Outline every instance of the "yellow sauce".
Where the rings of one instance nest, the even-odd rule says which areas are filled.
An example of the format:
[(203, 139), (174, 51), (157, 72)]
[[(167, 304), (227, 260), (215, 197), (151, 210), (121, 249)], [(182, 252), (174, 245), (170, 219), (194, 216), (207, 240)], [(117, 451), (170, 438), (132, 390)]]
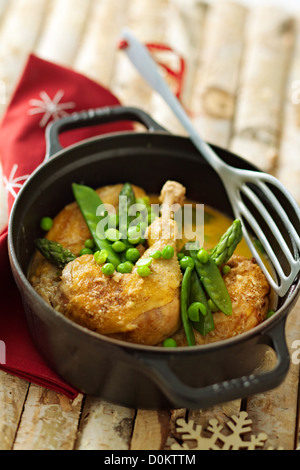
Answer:
[[(203, 248), (207, 250), (213, 249), (219, 242), (221, 237), (228, 229), (234, 220), (219, 211), (205, 204), (204, 209), (205, 216), (204, 227), (204, 241)], [(235, 254), (243, 256), (249, 259), (252, 258), (252, 254), (245, 240), (243, 238), (235, 250)], [(158, 196), (151, 195), (149, 198), (151, 204), (159, 204), (159, 200)], [(185, 243), (193, 241), (183, 238), (183, 241), (179, 240), (179, 250)], [(196, 202), (187, 200), (184, 204), (192, 204), (195, 208), (197, 203)], [(196, 230), (196, 225), (194, 222), (192, 225), (192, 230), (195, 234)]]
[[(214, 248), (218, 243), (223, 234), (228, 230), (233, 221), (232, 219), (218, 211), (208, 206), (205, 206), (205, 214), (206, 214), (212, 217), (206, 217), (206, 221), (204, 227), (204, 248), (208, 250)], [(244, 256), (247, 258), (251, 258), (252, 254), (247, 244), (243, 238), (237, 247), (235, 253), (239, 255)]]

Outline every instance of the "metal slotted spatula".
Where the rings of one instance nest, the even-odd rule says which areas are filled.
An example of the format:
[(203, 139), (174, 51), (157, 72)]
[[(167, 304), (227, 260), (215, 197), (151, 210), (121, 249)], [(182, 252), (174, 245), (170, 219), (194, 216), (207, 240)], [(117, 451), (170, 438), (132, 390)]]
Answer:
[[(253, 255), (262, 269), (270, 285), (279, 296), (283, 297), (288, 291), (300, 270), (300, 208), (283, 185), (271, 175), (258, 171), (247, 170), (236, 168), (224, 162), (207, 143), (203, 141), (191, 123), (180, 103), (161, 76), (157, 66), (145, 46), (140, 43), (129, 30), (124, 30), (122, 36), (125, 45), (124, 50), (132, 63), (142, 76), (170, 107), (187, 132), (190, 138), (203, 157), (214, 169), (222, 180), (227, 192), (235, 217), (242, 221), (244, 237)], [(258, 252), (258, 244), (264, 250), (273, 266), (276, 275), (270, 274)]]

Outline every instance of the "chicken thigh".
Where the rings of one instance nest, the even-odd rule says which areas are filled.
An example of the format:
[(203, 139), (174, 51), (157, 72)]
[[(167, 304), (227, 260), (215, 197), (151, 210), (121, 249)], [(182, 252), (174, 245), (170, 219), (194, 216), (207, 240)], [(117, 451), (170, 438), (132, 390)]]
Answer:
[[(232, 302), (232, 316), (226, 316), (220, 311), (213, 314), (214, 320), (214, 330), (210, 332), (205, 336), (195, 331), (195, 337), (197, 345), (202, 345), (225, 340), (239, 335), (252, 329), (261, 323), (266, 317), (269, 307), (269, 303), (270, 287), (263, 272), (254, 259), (248, 259), (243, 256), (237, 255), (233, 255), (226, 264), (231, 268), (228, 274), (222, 275)], [(179, 346), (187, 346), (185, 334), (181, 328), (174, 337)]]
[(81, 256), (67, 265), (63, 271), (54, 302), (56, 308), (73, 321), (91, 330), (116, 338), (136, 343), (148, 345), (156, 345), (177, 331), (180, 325), (180, 288), (182, 277), (176, 251), (177, 237), (176, 224), (172, 218), (172, 206), (177, 203), (182, 204), (185, 196), (185, 188), (177, 182), (166, 182), (161, 194), (161, 216), (148, 228), (149, 246), (140, 259), (147, 259), (157, 250), (162, 251), (164, 247), (168, 245), (173, 247), (175, 253), (172, 259), (153, 259), (151, 266), (151, 274), (147, 277), (143, 278), (138, 275), (136, 265), (130, 274), (123, 274), (117, 273), (111, 277), (105, 276), (92, 255)]

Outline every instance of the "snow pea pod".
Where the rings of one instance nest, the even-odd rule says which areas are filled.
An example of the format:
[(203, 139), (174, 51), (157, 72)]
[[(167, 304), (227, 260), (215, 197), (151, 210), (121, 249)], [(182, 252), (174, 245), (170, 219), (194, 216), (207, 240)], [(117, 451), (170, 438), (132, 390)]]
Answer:
[(196, 344), (193, 329), (190, 321), (188, 317), (188, 307), (190, 303), (190, 297), (191, 277), (193, 272), (193, 268), (188, 266), (184, 272), (183, 278), (181, 286), (181, 316), (184, 329), (188, 345), (193, 346)]
[(120, 264), (121, 260), (117, 253), (113, 249), (111, 243), (103, 237), (100, 237), (97, 233), (97, 226), (108, 215), (107, 211), (103, 211), (103, 214), (97, 215), (99, 207), (103, 205), (103, 203), (96, 191), (89, 187), (88, 186), (80, 185), (74, 183), (72, 186), (74, 196), (77, 202), (81, 212), (90, 231), (96, 245), (99, 250), (106, 250), (108, 254), (107, 262), (112, 264), (116, 267)]
[(198, 322), (192, 322), (192, 326), (201, 334), (205, 336), (207, 334), (214, 329), (214, 321), (212, 313), (204, 291), (201, 284), (200, 280), (196, 271), (194, 270), (191, 275), (190, 298), (190, 303), (192, 304), (196, 302), (202, 303), (206, 308), (206, 315), (200, 315)]
[(197, 273), (204, 288), (208, 295), (222, 312), (226, 315), (232, 315), (232, 305), (230, 297), (223, 279), (217, 265), (216, 264), (213, 259), (209, 256), (207, 262), (203, 263), (198, 259), (196, 250), (191, 250), (190, 255), (195, 263), (195, 268)]

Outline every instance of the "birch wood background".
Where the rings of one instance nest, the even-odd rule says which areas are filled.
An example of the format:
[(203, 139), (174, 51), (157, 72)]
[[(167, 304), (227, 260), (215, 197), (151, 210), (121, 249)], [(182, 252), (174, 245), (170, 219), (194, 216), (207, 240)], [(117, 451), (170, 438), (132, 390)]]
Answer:
[[(7, 102), (0, 105), (0, 114), (3, 114), (29, 53), (33, 52), (44, 58), (72, 67), (111, 89), (124, 104), (143, 108), (170, 130), (177, 133), (184, 133), (179, 124), (159, 98), (145, 85), (116, 46), (122, 26), (130, 27), (141, 41), (164, 43), (172, 47), (184, 57), (187, 66), (182, 100), (201, 135), (210, 142), (230, 149), (279, 177), (300, 202), (300, 19), (268, 3), (268, 7), (258, 6), (250, 10), (234, 2), (216, 1), (210, 6), (195, 0), (0, 0), (0, 82), (5, 84)], [(176, 420), (181, 416), (206, 426), (212, 416), (223, 422), (241, 410), (246, 410), (253, 421), (253, 433), (264, 432), (268, 435), (268, 446), (292, 450), (298, 448), (299, 366), (291, 364), (290, 371), (283, 385), (268, 393), (198, 411), (181, 410), (157, 411), (134, 410), (112, 405), (100, 399), (80, 396), (72, 403), (63, 396), (0, 372), (0, 450), (14, 449), (57, 450), (85, 449), (110, 450), (167, 450), (176, 439)], [(293, 341), (300, 338), (300, 303), (288, 318), (287, 339), (291, 352)], [(5, 190), (0, 186), (0, 215), (1, 227), (6, 224)], [(271, 355), (261, 367), (269, 367), (274, 359)], [(168, 56), (164, 58), (168, 63), (174, 59)]]

